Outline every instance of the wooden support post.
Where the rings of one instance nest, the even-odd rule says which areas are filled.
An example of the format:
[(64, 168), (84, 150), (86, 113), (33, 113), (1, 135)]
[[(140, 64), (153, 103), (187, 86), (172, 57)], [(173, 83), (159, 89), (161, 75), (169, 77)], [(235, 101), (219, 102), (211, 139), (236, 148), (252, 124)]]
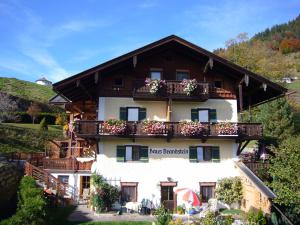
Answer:
[(213, 60), (210, 56), (209, 59), (206, 64), (204, 68), (203, 73), (206, 73), (208, 69), (208, 65), (209, 66), (211, 70), (213, 67)]
[(240, 111), (244, 110), (243, 109), (243, 99), (242, 88), (242, 84), (240, 84), (238, 85), (239, 91), (239, 103)]
[(170, 97), (167, 103), (167, 120), (169, 123), (172, 119), (172, 100)]
[(95, 75), (94, 79), (96, 85), (97, 84), (99, 80), (99, 75), (98, 70), (95, 74)]
[(137, 64), (137, 55), (133, 56), (133, 67), (135, 68)]

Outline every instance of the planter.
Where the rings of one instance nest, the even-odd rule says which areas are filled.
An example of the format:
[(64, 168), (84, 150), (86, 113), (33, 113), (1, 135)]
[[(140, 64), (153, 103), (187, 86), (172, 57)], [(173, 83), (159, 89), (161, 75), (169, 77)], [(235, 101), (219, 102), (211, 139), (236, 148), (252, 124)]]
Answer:
[(105, 132), (106, 133), (110, 135), (117, 135), (124, 134), (126, 130), (126, 122), (121, 120), (111, 119), (109, 120), (108, 120), (103, 123), (103, 127)]
[(142, 132), (149, 135), (157, 135), (166, 134), (166, 124), (165, 126), (164, 122), (152, 121), (143, 121), (142, 126)]
[(191, 96), (194, 92), (196, 89), (198, 85), (196, 79), (188, 80), (185, 79), (180, 83), (183, 87), (184, 94), (185, 92), (187, 96)]
[(180, 129), (180, 133), (185, 136), (199, 136), (203, 135), (204, 131), (205, 130), (203, 125), (199, 122), (187, 121), (183, 121), (179, 123)]
[(228, 136), (237, 135), (237, 133), (238, 129), (237, 124), (228, 122), (220, 122), (215, 125), (217, 135), (220, 136)]
[(145, 83), (145, 85), (149, 87), (151, 89), (149, 90), (151, 94), (160, 94), (165, 89), (166, 85), (166, 84), (165, 80), (161, 80), (155, 79), (153, 80), (149, 78), (146, 78)]

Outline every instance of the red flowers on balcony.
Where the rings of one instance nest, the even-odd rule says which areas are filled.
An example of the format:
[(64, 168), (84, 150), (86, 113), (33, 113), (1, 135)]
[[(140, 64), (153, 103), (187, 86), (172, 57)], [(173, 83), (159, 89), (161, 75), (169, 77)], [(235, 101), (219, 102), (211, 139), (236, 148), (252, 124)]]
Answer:
[(150, 121), (146, 120), (142, 122), (142, 132), (146, 134), (165, 134), (167, 133), (166, 128), (166, 126), (164, 122), (154, 121)]
[(215, 128), (218, 135), (237, 135), (238, 127), (236, 123), (224, 122), (220, 122), (216, 124), (215, 123)]
[(107, 133), (114, 135), (117, 135), (125, 133), (126, 129), (127, 126), (125, 121), (114, 119), (109, 119), (103, 123), (103, 126), (106, 134)]
[(162, 88), (166, 86), (166, 82), (165, 80), (161, 80), (155, 79), (146, 78), (145, 83), (146, 86), (150, 87), (150, 92), (151, 94), (155, 94), (159, 92)]
[(179, 123), (180, 129), (180, 133), (185, 136), (199, 136), (203, 134), (204, 130), (204, 124), (203, 126), (200, 122), (188, 121), (182, 121)]

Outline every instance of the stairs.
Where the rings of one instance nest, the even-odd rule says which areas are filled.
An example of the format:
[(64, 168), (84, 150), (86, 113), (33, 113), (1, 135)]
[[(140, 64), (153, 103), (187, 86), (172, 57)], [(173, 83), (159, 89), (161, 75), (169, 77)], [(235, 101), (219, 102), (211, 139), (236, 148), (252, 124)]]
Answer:
[(74, 202), (75, 202), (77, 198), (76, 195), (74, 188), (67, 184), (65, 184), (61, 182), (55, 177), (45, 170), (42, 169), (33, 165), (26, 161), (25, 166), (25, 174), (32, 177), (36, 180), (37, 184), (45, 190), (43, 191), (49, 190), (59, 198), (65, 199), (69, 199)]

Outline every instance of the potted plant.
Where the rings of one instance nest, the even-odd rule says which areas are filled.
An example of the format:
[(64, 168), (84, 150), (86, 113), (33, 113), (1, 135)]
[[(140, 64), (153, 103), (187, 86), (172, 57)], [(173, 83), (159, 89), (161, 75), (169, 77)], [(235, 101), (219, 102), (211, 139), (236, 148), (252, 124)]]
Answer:
[(186, 212), (185, 211), (184, 207), (179, 205), (179, 206), (176, 207), (176, 210), (177, 214), (182, 215)]
[(146, 86), (148, 86), (150, 89), (150, 93), (152, 94), (156, 94), (166, 86), (166, 84), (165, 80), (161, 80), (155, 79), (146, 78), (145, 82)]
[(226, 122), (220, 122), (215, 125), (217, 134), (220, 135), (237, 135), (237, 125), (236, 123)]
[(164, 134), (166, 130), (166, 126), (164, 122), (154, 121), (153, 121), (146, 120), (142, 122), (142, 132), (148, 134)]
[(126, 122), (121, 120), (114, 119), (110, 119), (106, 121), (105, 121), (103, 125), (105, 132), (106, 134), (106, 132), (113, 135), (117, 135), (121, 134), (125, 132), (127, 125), (126, 127)]
[(180, 129), (180, 133), (185, 136), (198, 136), (203, 134), (204, 129), (204, 125), (197, 121), (188, 121), (184, 120), (186, 121), (180, 121), (179, 125)]
[(198, 85), (196, 79), (189, 80), (185, 79), (180, 83), (183, 87), (183, 91), (189, 96), (191, 96), (196, 89)]

